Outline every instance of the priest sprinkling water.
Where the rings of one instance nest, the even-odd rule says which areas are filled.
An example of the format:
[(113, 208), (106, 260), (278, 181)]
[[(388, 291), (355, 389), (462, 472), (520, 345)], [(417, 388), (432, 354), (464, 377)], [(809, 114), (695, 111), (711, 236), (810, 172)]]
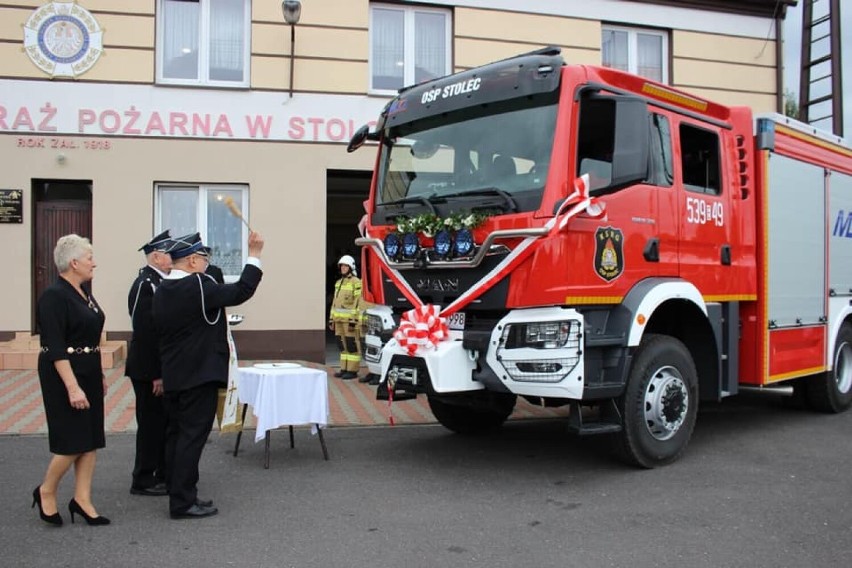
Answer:
[(199, 461), (216, 413), (219, 389), (227, 386), (231, 359), (225, 308), (242, 304), (253, 296), (262, 277), (260, 258), (264, 245), (263, 237), (251, 230), (248, 240), (248, 258), (237, 282), (222, 285), (204, 274), (208, 264), (210, 250), (204, 244), (199, 233), (177, 237), (168, 252), (174, 261), (172, 272), (162, 282), (154, 298), (154, 320), (160, 334), (164, 398), (169, 420), (166, 444), (170, 515), (174, 519), (193, 519), (215, 515), (218, 511), (211, 501), (198, 498), (196, 485), (199, 475)]

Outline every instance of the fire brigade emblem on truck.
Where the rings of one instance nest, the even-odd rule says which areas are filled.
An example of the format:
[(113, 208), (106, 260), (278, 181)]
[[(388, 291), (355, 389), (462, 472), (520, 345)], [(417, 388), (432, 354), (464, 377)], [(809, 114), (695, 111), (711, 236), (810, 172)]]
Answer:
[(622, 274), (624, 266), (623, 253), (623, 234), (621, 230), (611, 227), (602, 227), (597, 229), (595, 236), (596, 238), (596, 249), (594, 259), (595, 270), (596, 274), (604, 280), (609, 282), (617, 278)]

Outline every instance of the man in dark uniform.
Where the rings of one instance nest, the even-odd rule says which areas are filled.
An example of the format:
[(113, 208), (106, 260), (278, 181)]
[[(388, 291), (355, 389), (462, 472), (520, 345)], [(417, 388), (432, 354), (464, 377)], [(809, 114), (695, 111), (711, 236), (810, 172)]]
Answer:
[(166, 408), (169, 420), (167, 429), (166, 456), (171, 517), (175, 519), (208, 517), (219, 512), (210, 502), (200, 501), (197, 496), (198, 467), (200, 458), (216, 412), (219, 388), (226, 386), (229, 372), (229, 353), (225, 307), (239, 305), (253, 296), (262, 276), (259, 257), (265, 243), (259, 233), (251, 232), (248, 241), (248, 259), (238, 281), (231, 284), (221, 284), (204, 274), (207, 267), (209, 254), (198, 233), (177, 238), (169, 251), (174, 263), (172, 271), (162, 282), (154, 298), (153, 308), (155, 325), (159, 334)]
[[(218, 284), (225, 284), (223, 272), (219, 266), (209, 263), (204, 273), (213, 278)], [(221, 426), (222, 418), (224, 411), (227, 393), (227, 387), (219, 389), (219, 396), (217, 408), (216, 418)], [(210, 247), (205, 247), (208, 257), (212, 255), (212, 251)]]
[(140, 269), (128, 293), (128, 308), (133, 332), (128, 351), (125, 373), (131, 380), (136, 400), (136, 417), (137, 425), (135, 462), (132, 474), (131, 493), (136, 495), (163, 496), (167, 494), (165, 482), (165, 450), (166, 412), (162, 401), (163, 387), (159, 349), (159, 342), (153, 321), (152, 304), (154, 293), (161, 281), (171, 270), (172, 262), (170, 255), (165, 252), (172, 244), (167, 230), (153, 238), (139, 249), (145, 254), (147, 265)]
[[(217, 265), (209, 264), (205, 272), (207, 274), (214, 278), (218, 283), (223, 284), (224, 282), (224, 276), (222, 270)], [(207, 249), (208, 255), (210, 254), (209, 248)]]

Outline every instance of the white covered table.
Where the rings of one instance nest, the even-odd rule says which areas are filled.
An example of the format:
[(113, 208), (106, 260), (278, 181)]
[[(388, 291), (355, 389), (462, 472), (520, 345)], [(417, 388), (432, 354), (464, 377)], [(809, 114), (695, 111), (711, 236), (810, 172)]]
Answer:
[[(321, 429), (328, 425), (328, 388), (326, 371), (297, 365), (290, 363), (271, 363), (248, 367), (240, 367), (237, 396), (243, 405), (242, 420), (244, 424), (247, 405), (251, 405), (257, 421), (255, 443), (265, 438), (265, 469), (269, 466), (270, 431), (285, 425), (289, 427), (291, 447), (294, 447), (293, 426), (311, 424), (313, 433), (317, 435), (321, 443), (324, 459), (328, 460), (328, 453)], [(242, 431), (237, 436), (234, 455), (237, 455)]]

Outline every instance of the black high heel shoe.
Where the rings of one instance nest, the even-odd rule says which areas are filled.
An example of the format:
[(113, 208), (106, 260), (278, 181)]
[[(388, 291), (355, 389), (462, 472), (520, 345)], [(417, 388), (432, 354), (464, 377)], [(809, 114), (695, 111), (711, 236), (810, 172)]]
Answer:
[(74, 517), (75, 513), (81, 515), (87, 523), (89, 525), (107, 525), (111, 523), (110, 519), (103, 516), (92, 517), (88, 515), (76, 501), (76, 500), (72, 498), (68, 506), (71, 517), (72, 525), (75, 521)]
[(51, 515), (45, 514), (42, 505), (40, 490), (40, 485), (33, 490), (33, 502), (32, 507), (38, 505), (40, 518), (47, 523), (56, 526), (60, 526), (64, 523), (61, 515), (57, 512)]

